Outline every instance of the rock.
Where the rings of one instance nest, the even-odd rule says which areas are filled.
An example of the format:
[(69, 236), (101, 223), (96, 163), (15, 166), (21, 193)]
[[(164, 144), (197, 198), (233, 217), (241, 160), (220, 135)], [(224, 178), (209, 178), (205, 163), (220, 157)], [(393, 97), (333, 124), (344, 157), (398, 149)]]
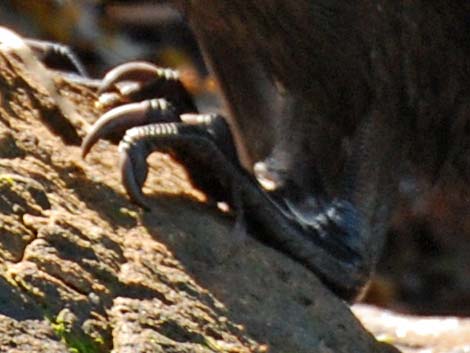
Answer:
[(191, 187), (182, 168), (164, 155), (152, 156), (150, 177), (145, 190), (152, 198), (154, 209), (146, 213), (131, 204), (123, 192), (116, 166), (116, 148), (105, 142), (97, 144), (86, 161), (81, 160), (78, 143), (86, 128), (100, 113), (94, 105), (95, 93), (85, 87), (69, 82), (45, 68), (31, 56), (24, 60), (26, 48), (6, 50), (0, 51), (0, 93), (2, 97), (0, 109), (0, 187), (0, 350), (11, 352), (146, 352), (352, 352), (397, 352), (390, 346), (379, 342), (364, 329), (345, 304), (330, 293), (311, 272), (284, 255), (248, 237), (234, 236), (234, 220), (214, 207), (201, 202), (202, 194)]
[(23, 320), (16, 320), (12, 317), (0, 315), (0, 346), (0, 351), (4, 352), (15, 353), (31, 352), (40, 353), (64, 353), (69, 352), (65, 343), (60, 341), (48, 322), (43, 320), (33, 320), (29, 319)]

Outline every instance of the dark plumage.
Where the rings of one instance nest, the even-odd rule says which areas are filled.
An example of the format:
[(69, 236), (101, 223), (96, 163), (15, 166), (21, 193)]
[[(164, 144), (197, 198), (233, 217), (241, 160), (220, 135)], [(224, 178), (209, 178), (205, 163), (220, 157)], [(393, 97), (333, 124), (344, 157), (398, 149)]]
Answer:
[[(132, 63), (113, 69), (104, 79), (102, 89), (106, 90), (121, 80), (154, 80), (155, 95), (175, 98), (134, 103), (111, 110), (98, 119), (85, 139), (83, 149), (85, 155), (97, 140), (113, 132), (126, 132), (120, 143), (121, 165), (124, 186), (133, 200), (146, 208), (151, 208), (141, 190), (147, 174), (146, 157), (154, 151), (168, 152), (185, 164), (195, 184), (215, 200), (226, 200), (238, 216), (254, 228), (252, 233), (293, 257), (317, 274), (333, 291), (344, 298), (352, 299), (362, 290), (374, 268), (383, 246), (385, 231), (397, 198), (398, 185), (405, 179), (410, 185), (410, 174), (435, 182), (444, 166), (450, 166), (468, 178), (468, 125), (470, 81), (470, 5), (467, 1), (417, 0), (348, 1), (342, 0), (173, 0), (174, 4), (185, 14), (219, 82), (230, 112), (229, 127), (221, 116), (184, 116), (181, 112), (195, 112), (195, 106), (184, 103), (192, 100), (173, 72), (144, 63)], [(263, 189), (258, 181), (271, 181), (272, 190)], [(164, 87), (180, 93), (171, 95)]]
[[(417, 0), (348, 1), (340, 0), (203, 0), (195, 1), (173, 0), (187, 18), (220, 84), (231, 114), (229, 119), (245, 169), (252, 170), (255, 162), (264, 161), (262, 171), (278, 182), (277, 199), (307, 217), (336, 199), (351, 201), (364, 216), (365, 221), (360, 231), (362, 260), (365, 268), (373, 268), (383, 243), (383, 236), (394, 202), (398, 183), (403, 175), (415, 174), (434, 182), (445, 162), (453, 163), (462, 174), (468, 175), (467, 164), (470, 112), (470, 5), (469, 1)], [(339, 241), (350, 242), (347, 237)]]

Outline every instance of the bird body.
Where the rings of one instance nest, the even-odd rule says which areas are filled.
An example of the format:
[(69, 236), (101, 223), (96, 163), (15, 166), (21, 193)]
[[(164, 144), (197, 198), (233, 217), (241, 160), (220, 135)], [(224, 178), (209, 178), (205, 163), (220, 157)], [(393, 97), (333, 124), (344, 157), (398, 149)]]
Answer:
[[(188, 166), (195, 183), (215, 198), (224, 197), (236, 212), (257, 228), (255, 233), (312, 270), (340, 296), (350, 299), (358, 294), (373, 271), (384, 243), (386, 229), (396, 202), (400, 182), (410, 175), (436, 181), (444, 165), (453, 165), (463, 176), (469, 176), (468, 158), (470, 78), (470, 5), (467, 1), (421, 0), (356, 0), (172, 0), (187, 19), (219, 84), (228, 109), (227, 123), (220, 117), (187, 120), (174, 110), (169, 121), (161, 104), (131, 105), (124, 109), (110, 111), (99, 119), (85, 140), (85, 154), (96, 140), (113, 130), (113, 126), (130, 127), (121, 143), (124, 183), (131, 197), (143, 206), (147, 204), (140, 190), (147, 174), (145, 157), (156, 150), (170, 151)], [(149, 65), (136, 64), (112, 70), (103, 87), (110, 87), (118, 80), (147, 72), (149, 77), (163, 71), (157, 68), (145, 69)], [(157, 80), (176, 82), (171, 77), (159, 74)], [(262, 181), (271, 181), (271, 190), (262, 187)], [(153, 114), (148, 113), (147, 106), (153, 107)], [(176, 83), (179, 93), (184, 88)]]

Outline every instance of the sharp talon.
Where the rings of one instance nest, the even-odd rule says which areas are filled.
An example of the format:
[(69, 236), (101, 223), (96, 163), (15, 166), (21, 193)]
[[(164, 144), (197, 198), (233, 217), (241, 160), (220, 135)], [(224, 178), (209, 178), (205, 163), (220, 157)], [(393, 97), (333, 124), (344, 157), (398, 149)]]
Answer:
[(138, 127), (128, 131), (119, 145), (120, 166), (122, 182), (130, 198), (137, 204), (147, 210), (151, 208), (142, 192), (142, 188), (145, 182), (148, 172), (148, 167), (146, 159), (150, 151), (145, 148), (145, 143), (133, 142), (134, 132), (138, 131)]
[(118, 107), (111, 110), (102, 115), (94, 124), (92, 128), (82, 142), (82, 158), (85, 158), (93, 146), (98, 140), (103, 138), (113, 132), (120, 131), (124, 134), (125, 130), (137, 125), (145, 124), (145, 117), (150, 105), (146, 100), (145, 102), (133, 103)]
[(166, 68), (162, 68), (146, 62), (130, 62), (116, 67), (107, 73), (98, 90), (99, 94), (114, 92), (119, 93), (124, 101), (139, 101), (158, 96), (179, 104), (177, 106), (181, 112), (197, 112), (198, 110), (191, 96), (187, 91), (180, 80), (178, 71)]
[(132, 200), (141, 207), (148, 211), (151, 209), (142, 191), (143, 182), (139, 181), (139, 179), (135, 172), (138, 171), (138, 167), (135, 166), (128, 150), (128, 146), (124, 147), (119, 146), (119, 152), (120, 158), (119, 162), (121, 171), (121, 176), (122, 182), (127, 193)]
[(132, 62), (118, 66), (107, 73), (104, 78), (98, 93), (102, 93), (111, 90), (116, 83), (124, 81), (135, 81), (141, 84), (151, 81), (162, 75), (174, 79), (178, 79), (178, 74), (176, 71), (169, 69), (163, 69), (147, 62)]
[(98, 140), (106, 137), (112, 134), (124, 135), (125, 131), (133, 127), (156, 122), (165, 122), (177, 120), (178, 118), (173, 108), (169, 103), (162, 99), (155, 99), (136, 103), (132, 103), (117, 107), (105, 113), (96, 121), (91, 130), (84, 139), (82, 143), (82, 158), (85, 158), (93, 146)]

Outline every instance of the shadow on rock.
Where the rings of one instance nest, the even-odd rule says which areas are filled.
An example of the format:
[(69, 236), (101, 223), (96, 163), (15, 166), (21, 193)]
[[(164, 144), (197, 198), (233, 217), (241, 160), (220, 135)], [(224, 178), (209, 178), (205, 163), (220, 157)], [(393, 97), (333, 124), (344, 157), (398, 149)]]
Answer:
[[(244, 326), (248, 335), (258, 341), (268, 343), (273, 352), (311, 352), (313, 347), (318, 347), (328, 351), (354, 352), (381, 351), (396, 351), (391, 347), (377, 343), (361, 326), (345, 304), (331, 294), (310, 271), (281, 253), (260, 243), (247, 234), (243, 234), (243, 227), (236, 227), (234, 221), (219, 211), (206, 205), (189, 200), (176, 199), (154, 200), (155, 208), (143, 215), (142, 221), (152, 236), (169, 248), (177, 259), (193, 277), (197, 283), (204, 287), (224, 304), (229, 319)], [(354, 347), (350, 343), (355, 342)]]
[(0, 314), (18, 320), (40, 320), (44, 319), (44, 313), (40, 308), (23, 294), (4, 279), (0, 277)]

